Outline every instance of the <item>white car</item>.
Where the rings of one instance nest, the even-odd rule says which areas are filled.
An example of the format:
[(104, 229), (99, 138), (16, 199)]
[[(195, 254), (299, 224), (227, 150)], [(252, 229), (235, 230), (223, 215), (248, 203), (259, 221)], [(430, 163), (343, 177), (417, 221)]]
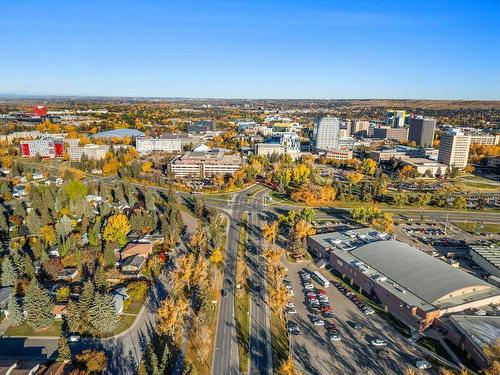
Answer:
[(363, 313), (366, 315), (370, 315), (374, 313), (374, 310), (372, 309), (367, 309), (363, 310)]
[(336, 333), (329, 333), (328, 336), (329, 340), (332, 341), (341, 341), (341, 336)]
[(312, 290), (314, 289), (314, 285), (311, 283), (306, 283), (305, 285), (304, 283), (304, 288), (307, 290)]
[(285, 288), (289, 290), (293, 289), (291, 288), (293, 287), (289, 284), (285, 284)]
[(78, 335), (73, 335), (69, 336), (69, 341), (72, 342), (76, 342), (80, 341), (80, 336)]
[(324, 295), (319, 295), (318, 298), (319, 301), (322, 302), (327, 302), (329, 301), (328, 296)]
[(285, 306), (288, 308), (295, 308), (295, 303), (291, 301), (289, 301)]
[(294, 308), (286, 308), (285, 311), (287, 314), (296, 314), (297, 312), (298, 311)]
[(480, 316), (485, 316), (487, 315), (486, 311), (479, 309), (480, 310), (476, 310), (474, 313), (475, 315)]
[(371, 340), (371, 345), (380, 347), (382, 346), (386, 346), (387, 344), (384, 340), (380, 339), (374, 339), (376, 340)]
[(325, 324), (324, 320), (319, 318), (315, 318), (313, 321), (313, 324), (317, 326), (324, 326)]
[(417, 362), (416, 360), (415, 366), (419, 369), (423, 370), (424, 369), (428, 369), (432, 367), (430, 363), (428, 361), (424, 360), (418, 360)]
[(293, 297), (294, 295), (294, 294), (293, 290), (289, 289), (291, 290), (287, 290), (288, 294), (288, 295)]

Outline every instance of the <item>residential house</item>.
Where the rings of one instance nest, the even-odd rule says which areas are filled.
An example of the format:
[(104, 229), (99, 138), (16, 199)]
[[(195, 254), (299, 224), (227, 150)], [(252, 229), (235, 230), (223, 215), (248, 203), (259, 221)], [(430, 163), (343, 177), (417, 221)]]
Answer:
[(121, 314), (123, 311), (124, 303), (128, 298), (127, 290), (125, 286), (119, 286), (111, 291), (112, 296), (115, 308), (116, 314)]
[(13, 292), (13, 287), (9, 287), (1, 287), (0, 290), (0, 312), (6, 311), (8, 307), (8, 303), (7, 303), (9, 298)]
[(153, 251), (153, 244), (151, 243), (130, 243), (121, 251), (120, 256), (121, 260), (123, 260), (131, 256), (135, 255), (139, 255), (145, 258), (147, 258)]
[(74, 267), (69, 267), (71, 268), (65, 268), (61, 271), (58, 274), (57, 279), (60, 280), (69, 281), (75, 279), (78, 274), (78, 269)]
[(54, 319), (58, 320), (62, 320), (63, 317), (66, 313), (67, 304), (55, 304), (53, 307), (53, 313)]
[(149, 233), (140, 238), (138, 242), (143, 243), (149, 243), (154, 244), (163, 242), (165, 240), (165, 236), (158, 230), (153, 231), (155, 232)]
[(121, 268), (122, 272), (131, 273), (139, 273), (141, 269), (144, 265), (146, 261), (146, 258), (140, 255), (134, 255), (127, 257), (122, 263)]

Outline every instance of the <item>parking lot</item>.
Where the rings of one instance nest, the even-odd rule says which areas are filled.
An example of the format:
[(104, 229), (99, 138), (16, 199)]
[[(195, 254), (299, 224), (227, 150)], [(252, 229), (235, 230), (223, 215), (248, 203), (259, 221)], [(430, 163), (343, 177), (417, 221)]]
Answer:
[(395, 237), (448, 263), (453, 263), (465, 271), (477, 277), (482, 278), (488, 276), (485, 272), (471, 261), (468, 253), (469, 245), (488, 245), (498, 240), (497, 236), (488, 237), (470, 234), (453, 225), (447, 226), (446, 231), (444, 223), (424, 223), (409, 222), (405, 223), (400, 223), (396, 228)]
[[(288, 315), (288, 320), (299, 327), (300, 335), (290, 335), (293, 357), (304, 374), (324, 375), (331, 374), (402, 374), (405, 368), (412, 365), (421, 358), (417, 350), (381, 317), (376, 314), (366, 315), (334, 285), (335, 280), (324, 270), (320, 271), (330, 282), (330, 287), (326, 288), (321, 287), (316, 281), (312, 281), (315, 290), (324, 290), (333, 310), (333, 318), (324, 318), (325, 325), (315, 325), (311, 318), (319, 315), (319, 310), (306, 307), (308, 299), (299, 274), (303, 268), (313, 271), (319, 271), (313, 263), (305, 263), (290, 263), (284, 265), (290, 270), (288, 278), (291, 283), (294, 296), (295, 313)], [(387, 346), (374, 346), (371, 342), (378, 339), (384, 340)], [(436, 369), (429, 369), (422, 373), (429, 374), (437, 374)], [(340, 341), (328, 334), (327, 327), (330, 328), (330, 333), (340, 336)]]

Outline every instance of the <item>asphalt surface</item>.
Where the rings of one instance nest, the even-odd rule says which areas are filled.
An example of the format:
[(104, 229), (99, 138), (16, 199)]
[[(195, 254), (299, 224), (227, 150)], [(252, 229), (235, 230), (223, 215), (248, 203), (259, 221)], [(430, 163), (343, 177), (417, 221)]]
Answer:
[(250, 285), (252, 285), (250, 313), (251, 314), (250, 325), (249, 355), (250, 357), (250, 374), (261, 374), (268, 375), (272, 374), (272, 359), (271, 344), (270, 321), (270, 310), (268, 304), (268, 291), (266, 278), (267, 272), (267, 264), (263, 257), (262, 218), (264, 214), (264, 208), (262, 202), (265, 192), (255, 194), (250, 207), (253, 211), (249, 214), (248, 229), (248, 240), (247, 261), (249, 268)]
[[(366, 316), (350, 300), (337, 290), (333, 284), (328, 288), (322, 288), (313, 280), (314, 287), (326, 290), (335, 317), (324, 321), (335, 323), (343, 341), (328, 341), (326, 327), (313, 325), (310, 318), (314, 311), (305, 306), (305, 291), (299, 278), (298, 271), (305, 267), (311, 270), (317, 270), (316, 266), (305, 263), (286, 263), (295, 296), (294, 298), (297, 314), (288, 315), (288, 318), (298, 324), (301, 330), (301, 336), (291, 336), (291, 350), (297, 366), (307, 375), (354, 374), (387, 375), (399, 375), (403, 373), (405, 368), (414, 364), (416, 360), (422, 358), (421, 354), (405, 339), (398, 334), (392, 326), (376, 314)], [(371, 345), (370, 340), (379, 338), (383, 339), (388, 343), (385, 348), (388, 352), (386, 359), (378, 356), (378, 348)], [(354, 323), (359, 323), (364, 327), (360, 330), (353, 330)], [(431, 374), (436, 372), (426, 371), (421, 374)], [(328, 276), (326, 270), (323, 275)]]
[(231, 208), (226, 252), (224, 264), (224, 279), (222, 287), (225, 294), (221, 299), (218, 315), (218, 319), (212, 368), (212, 374), (217, 375), (222, 374), (235, 375), (239, 374), (239, 357), (234, 308), (235, 278), (237, 254), (242, 214), (246, 204), (246, 192), (234, 195), (234, 203)]

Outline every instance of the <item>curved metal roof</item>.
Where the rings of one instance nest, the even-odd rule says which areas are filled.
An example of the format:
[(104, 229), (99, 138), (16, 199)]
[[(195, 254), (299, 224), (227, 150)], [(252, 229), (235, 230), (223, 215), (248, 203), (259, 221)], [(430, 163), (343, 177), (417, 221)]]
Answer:
[(369, 243), (349, 252), (360, 260), (408, 290), (420, 298), (431, 304), (451, 293), (465, 288), (476, 287), (488, 287), (492, 289), (492, 285), (459, 269), (454, 268), (444, 262), (433, 257), (407, 244), (394, 240), (389, 241), (378, 241)]
[(94, 135), (94, 138), (107, 138), (120, 137), (120, 138), (128, 136), (129, 137), (137, 137), (144, 136), (144, 133), (134, 129), (130, 129), (124, 128), (122, 129), (117, 129), (101, 132)]

